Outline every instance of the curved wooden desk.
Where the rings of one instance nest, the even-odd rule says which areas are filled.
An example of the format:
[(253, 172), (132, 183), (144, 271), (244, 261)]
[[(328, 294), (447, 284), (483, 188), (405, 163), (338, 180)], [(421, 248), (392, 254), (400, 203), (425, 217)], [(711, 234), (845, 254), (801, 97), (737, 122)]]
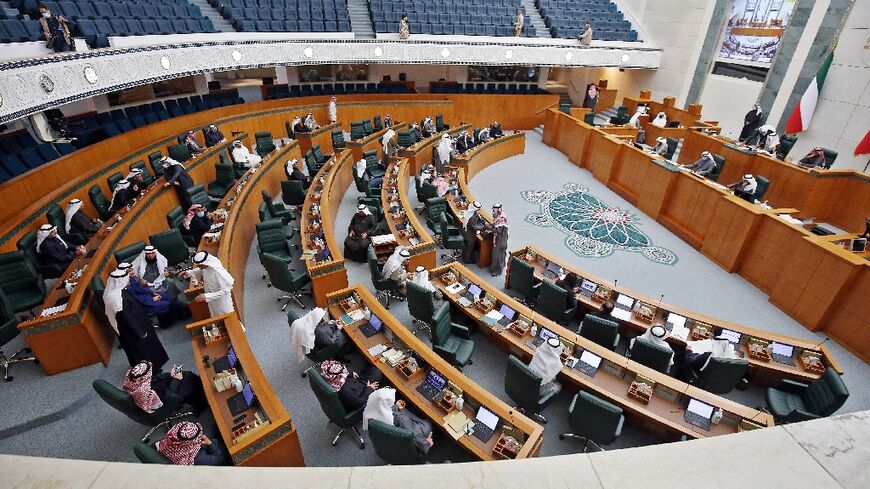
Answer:
[[(96, 247), (88, 250), (94, 252), (90, 258), (80, 257), (75, 259), (63, 276), (68, 279), (73, 273), (79, 276), (76, 281), (78, 285), (69, 295), (64, 288), (54, 288), (49, 291), (43, 304), (44, 308), (56, 305), (58, 301), (67, 300), (66, 307), (62, 312), (20, 323), (19, 328), (47, 374), (55, 374), (99, 362), (108, 365), (112, 350), (115, 334), (108, 325), (104, 311), (99, 308), (94, 300), (91, 284), (94, 277), (99, 276), (105, 281), (114, 264), (113, 251), (135, 242), (146, 240), (148, 236), (166, 230), (166, 214), (179, 203), (175, 190), (163, 187), (164, 178), (155, 180), (144, 195), (133, 204), (130, 210), (123, 213), (121, 221), (109, 221), (94, 238)], [(189, 162), (186, 170), (198, 181), (209, 181), (215, 176), (214, 164), (219, 162), (219, 155), (230, 145), (228, 140)], [(105, 234), (109, 225), (113, 225), (110, 234)]]
[[(266, 156), (258, 169), (247, 171), (245, 180), (234, 187), (222, 201), (221, 207), (228, 212), (218, 241), (203, 242), (199, 249), (215, 253), (237, 282), (232, 294), (236, 312), (188, 324), (187, 329), (191, 336), (191, 346), (211, 410), (234, 464), (238, 466), (304, 466), (304, 461), (296, 429), (289, 415), (263, 373), (249, 345), (242, 327), (244, 279), (250, 249), (255, 238), (261, 189), (273, 196), (280, 188), (280, 182), (285, 178), (284, 164), (287, 160), (300, 157), (298, 145), (295, 141)], [(234, 348), (243, 378), (251, 384), (257, 400), (244, 413), (247, 417), (240, 423), (236, 423), (227, 405), (227, 399), (237, 393), (234, 389), (218, 392), (212, 380), (215, 374), (212, 362), (226, 355), (230, 345)], [(203, 328), (214, 324), (221, 332), (221, 337), (207, 342)], [(260, 424), (244, 433), (235, 427), (243, 423), (249, 425), (256, 419)]]
[(431, 152), (436, 148), (442, 137), (446, 133), (453, 137), (459, 133), (472, 128), (471, 124), (463, 124), (459, 126), (436, 134), (430, 137), (417, 142), (407, 148), (399, 150), (398, 156), (409, 159), (410, 169), (410, 173), (418, 174), (423, 166), (433, 160)]
[[(629, 421), (649, 426), (655, 430), (666, 433), (674, 440), (680, 437), (699, 438), (728, 434), (749, 429), (775, 425), (773, 417), (767, 413), (755, 410), (702, 390), (638, 363), (592, 342), (538, 314), (478, 277), (463, 265), (455, 263), (442, 266), (431, 271), (430, 278), (449, 301), (477, 324), (479, 329), (512, 354), (519, 355), (526, 360), (530, 359), (534, 351), (533, 338), (527, 333), (520, 335), (509, 329), (493, 328), (481, 319), (489, 309), (482, 310), (475, 304), (463, 308), (458, 296), (447, 290), (449, 285), (463, 278), (481, 287), (497, 310), (500, 304), (505, 304), (537, 326), (546, 328), (555, 333), (572, 349), (576, 358), (579, 354), (578, 348), (593, 353), (603, 359), (593, 378), (565, 365), (559, 376), (575, 388), (592, 392), (622, 407), (628, 415)], [(684, 415), (687, 398), (694, 398), (723, 410), (722, 422), (712, 425), (710, 431), (705, 431), (685, 421)], [(647, 403), (628, 394), (635, 379), (654, 384), (653, 394)], [(447, 276), (451, 273), (454, 277), (453, 281)]]
[[(472, 435), (462, 434), (456, 441), (479, 460), (519, 459), (537, 456), (541, 448), (543, 428), (521, 413), (478, 385), (438, 355), (414, 335), (399, 321), (362, 285), (358, 284), (350, 288), (330, 294), (328, 300), (331, 317), (352, 319), (344, 315), (364, 306), (384, 322), (387, 335), (384, 330), (367, 339), (359, 328), (366, 323), (366, 319), (345, 323), (343, 329), (366, 359), (380, 370), (399, 394), (432, 421), (433, 428), (439, 427), (450, 436), (455, 436), (444, 426), (446, 416), (456, 410), (451, 405), (449, 410), (437, 402), (426, 399), (415, 389), (426, 380), (427, 368), (433, 368), (462, 390), (465, 403), (462, 411), (468, 419), (474, 420), (477, 406), (482, 405), (497, 415), (501, 420), (514, 428), (513, 437), (520, 433), (526, 438), (517, 454), (509, 454), (500, 450), (501, 426), (487, 443)], [(402, 350), (418, 360), (419, 369), (412, 373), (402, 370), (401, 363), (394, 367), (385, 361), (368, 353), (369, 348), (379, 344)], [(350, 306), (347, 300), (352, 297), (356, 304)]]
[(451, 162), (450, 166), (462, 168), (466, 168), (465, 178), (465, 182), (473, 178), (478, 173), (494, 163), (510, 157), (525, 153), (525, 132), (519, 131), (511, 134), (496, 138), (479, 145), (460, 155), (454, 157)]
[(334, 129), (341, 129), (341, 125), (338, 121), (318, 128), (310, 132), (305, 132), (295, 133), (295, 136), (299, 143), (300, 153), (303, 154), (314, 147), (314, 145), (319, 145), (324, 153), (331, 153), (332, 150), (326, 148), (332, 148), (332, 141), (331, 134)]
[(406, 158), (398, 158), (392, 160), (386, 171), (382, 185), (381, 200), (386, 221), (391, 232), (399, 245), (408, 249), (411, 254), (408, 269), (412, 270), (421, 265), (428, 269), (433, 268), (436, 264), (436, 244), (428, 232), (426, 226), (422, 224), (414, 211), (414, 207), (408, 202), (409, 162)]
[[(318, 172), (308, 190), (304, 201), (300, 225), (302, 252), (311, 281), (313, 294), (316, 304), (320, 307), (325, 307), (327, 294), (348, 287), (348, 280), (343, 255), (343, 246), (335, 238), (335, 219), (342, 199), (353, 181), (352, 174), (354, 161), (350, 151), (342, 150), (334, 155)], [(314, 208), (320, 208), (315, 213)]]
[(354, 161), (358, 161), (363, 158), (363, 152), (373, 150), (377, 151), (379, 161), (383, 161), (383, 148), (381, 142), (382, 137), (388, 130), (392, 129), (397, 132), (407, 129), (407, 123), (395, 123), (391, 128), (384, 128), (356, 141), (351, 140), (345, 143), (352, 153)]
[[(668, 343), (685, 348), (686, 340), (695, 340), (713, 337), (724, 328), (740, 334), (738, 349), (750, 363), (749, 371), (753, 382), (763, 385), (776, 385), (784, 378), (809, 383), (819, 378), (825, 367), (830, 366), (842, 374), (842, 369), (827, 349), (816, 342), (812, 342), (736, 324), (707, 316), (662, 302), (656, 298), (650, 297), (611, 283), (573, 265), (562, 262), (533, 245), (511, 252), (512, 256), (534, 267), (537, 280), (544, 280), (544, 269), (552, 263), (610, 291), (606, 297), (578, 295), (576, 299), (588, 309), (599, 310), (603, 300), (615, 301), (617, 295), (622, 294), (636, 300), (634, 312), (628, 320), (613, 319), (621, 324), (623, 332), (630, 330), (639, 334), (644, 332), (653, 324), (663, 324), (685, 320), (685, 327), (691, 332), (687, 338), (668, 337)], [(748, 344), (752, 343), (769, 344), (773, 342), (790, 345), (795, 348), (795, 365), (788, 365), (750, 355)], [(822, 369), (807, 369), (803, 361), (804, 356), (811, 356), (822, 361)], [(644, 317), (637, 311), (644, 306), (652, 310), (652, 315)], [(509, 288), (511, 265), (509, 260), (506, 276), (505, 286)]]

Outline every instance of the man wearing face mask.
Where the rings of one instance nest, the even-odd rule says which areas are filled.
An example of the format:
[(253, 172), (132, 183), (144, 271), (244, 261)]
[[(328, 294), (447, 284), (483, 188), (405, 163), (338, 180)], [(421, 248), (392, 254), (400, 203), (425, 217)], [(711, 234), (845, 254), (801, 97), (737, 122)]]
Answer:
[(196, 245), (198, 245), (203, 235), (208, 232), (213, 224), (213, 220), (208, 215), (205, 207), (199, 204), (194, 204), (189, 209), (187, 214), (182, 222), (183, 232), (192, 236)]
[(74, 51), (74, 47), (71, 35), (68, 26), (70, 22), (62, 16), (56, 16), (52, 15), (48, 7), (40, 3), (38, 9), (41, 15), (39, 22), (43, 35), (47, 42), (46, 47), (52, 49), (56, 52), (65, 52)]

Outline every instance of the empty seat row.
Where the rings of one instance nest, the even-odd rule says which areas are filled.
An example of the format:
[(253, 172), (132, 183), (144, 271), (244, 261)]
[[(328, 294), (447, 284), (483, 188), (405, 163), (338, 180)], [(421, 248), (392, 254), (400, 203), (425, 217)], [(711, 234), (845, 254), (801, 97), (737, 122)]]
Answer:
[[(638, 35), (636, 31), (632, 30), (609, 31), (607, 30), (593, 29), (594, 34), (593, 38), (598, 40), (613, 41), (634, 42), (638, 41)], [(571, 28), (561, 28), (555, 27), (550, 30), (554, 38), (574, 39), (581, 33), (581, 29)]]
[(192, 5), (143, 5), (129, 4), (125, 2), (109, 3), (88, 3), (76, 4), (72, 2), (45, 2), (46, 6), (55, 14), (61, 14), (71, 20), (84, 19), (111, 19), (120, 18), (125, 19), (132, 18), (136, 19), (149, 18), (162, 18), (171, 20), (181, 18), (204, 18), (198, 6)]
[(346, 0), (222, 0), (209, 0), (209, 3), (216, 8), (227, 6), (236, 8), (257, 7), (281, 9), (282, 8), (293, 8), (305, 6), (317, 7), (325, 9), (332, 8), (346, 8), (347, 4)]
[[(404, 8), (408, 10), (414, 9), (418, 12), (433, 12), (437, 10), (431, 10), (437, 8), (443, 5), (454, 6), (461, 6), (468, 5), (469, 2), (462, 0), (440, 0), (437, 2), (419, 2), (415, 0), (371, 0), (370, 3), (373, 10), (379, 10), (392, 7), (400, 8)], [(473, 2), (473, 6), (478, 8), (488, 6), (506, 7), (515, 8), (521, 5), (521, 0), (480, 0)]]
[(430, 93), (456, 93), (479, 94), (516, 94), (520, 95), (539, 94), (548, 93), (544, 90), (539, 88), (537, 84), (527, 83), (479, 83), (439, 82), (433, 82), (430, 86)]
[(305, 19), (322, 20), (346, 20), (350, 18), (346, 9), (341, 10), (335, 9), (306, 9), (302, 10), (284, 9), (271, 10), (255, 8), (230, 8), (228, 9), (223, 9), (222, 14), (225, 18), (232, 19), (265, 20)]
[(5, 19), (0, 21), (0, 43), (23, 42), (44, 40), (38, 21), (34, 20)]
[[(17, 176), (74, 151), (74, 149), (71, 145), (64, 143), (41, 143), (14, 153), (4, 154), (0, 157), (0, 184)], [(9, 139), (5, 138), (0, 139), (0, 145), (5, 145)]]
[(122, 20), (118, 19), (108, 20), (80, 20), (77, 24), (77, 35), (84, 38), (90, 47), (105, 47), (97, 45), (100, 36), (125, 36), (148, 35), (183, 34), (192, 33), (216, 32), (211, 19), (182, 19), (168, 20), (162, 19)]
[[(514, 28), (510, 25), (498, 25), (466, 24), (444, 25), (446, 24), (427, 24), (411, 23), (410, 30), (412, 34), (451, 35), (482, 36), (514, 36)], [(375, 22), (375, 31), (379, 33), (396, 32), (398, 27), (395, 23), (381, 22)], [(533, 26), (526, 26), (522, 34), (523, 37), (536, 37), (537, 33)]]
[(243, 32), (351, 32), (351, 27), (350, 22), (345, 20), (337, 21), (333, 20), (327, 21), (301, 19), (297, 20), (234, 20), (233, 27), (237, 30)]
[(276, 85), (267, 87), (267, 99), (276, 99), (311, 96), (328, 95), (360, 94), (369, 93), (410, 93), (406, 83), (371, 83), (326, 83), (294, 85), (290, 86), (286, 85)]
[[(412, 13), (408, 14), (408, 19), (411, 24), (415, 23), (446, 24), (476, 24), (499, 25), (503, 24), (512, 25), (515, 18), (513, 14), (487, 15), (476, 14), (473, 10), (465, 14), (458, 14), (449, 12), (433, 13)], [(383, 21), (396, 23), (400, 20), (402, 13), (398, 12), (376, 12), (372, 13), (372, 20), (376, 22)]]

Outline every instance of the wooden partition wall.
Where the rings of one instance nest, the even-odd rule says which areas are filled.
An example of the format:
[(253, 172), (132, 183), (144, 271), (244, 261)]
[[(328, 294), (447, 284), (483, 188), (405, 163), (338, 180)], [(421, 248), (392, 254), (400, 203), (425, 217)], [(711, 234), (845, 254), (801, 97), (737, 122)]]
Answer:
[[(770, 177), (771, 183), (766, 199), (773, 208), (768, 210), (735, 197), (720, 185), (680, 170), (675, 164), (637, 149), (600, 129), (554, 110), (549, 110), (545, 122), (543, 142), (564, 153), (572, 163), (591, 172), (596, 178), (729, 272), (737, 272), (770, 295), (770, 301), (809, 329), (823, 331), (866, 361), (870, 361), (870, 263), (862, 255), (849, 252), (829, 238), (814, 236), (802, 226), (789, 223), (779, 216), (784, 214), (830, 222), (851, 231), (863, 231), (865, 214), (870, 207), (870, 176), (854, 171), (807, 170), (761, 155), (728, 154), (721, 181), (726, 184), (746, 172)], [(688, 161), (705, 149), (722, 155), (725, 141), (684, 128), (684, 142), (680, 162)], [(849, 239), (858, 235), (850, 234), (838, 238)]]
[[(26, 231), (38, 228), (49, 205), (58, 201), (63, 207), (72, 197), (83, 200), (83, 209), (91, 215), (96, 214), (87, 195), (88, 187), (98, 184), (105, 194), (110, 194), (105, 178), (117, 170), (126, 174), (131, 163), (148, 159), (148, 154), (157, 151), (167, 154), (166, 148), (176, 143), (176, 137), (191, 129), (197, 130), (211, 123), (217, 124), (228, 139), (234, 131), (253, 134), (259, 131), (270, 131), (275, 138), (287, 136), (285, 123), (292, 120), (293, 115), (311, 112), (325, 125), (329, 95), (265, 101), (208, 110), (171, 119), (137, 129), (95, 144), (49, 163), (0, 185), (2, 195), (15, 195), (16, 199), (0, 199), (0, 252), (15, 250), (15, 243)], [(480, 126), (498, 120), (505, 129), (530, 129), (542, 124), (546, 107), (559, 99), (557, 95), (496, 95), (418, 94), (396, 95), (372, 94), (341, 96), (338, 102), (338, 116), (344, 130), (349, 131), (351, 121), (390, 113), (394, 120), (419, 121), (426, 115), (442, 114), (445, 122), (454, 127), (461, 120)]]

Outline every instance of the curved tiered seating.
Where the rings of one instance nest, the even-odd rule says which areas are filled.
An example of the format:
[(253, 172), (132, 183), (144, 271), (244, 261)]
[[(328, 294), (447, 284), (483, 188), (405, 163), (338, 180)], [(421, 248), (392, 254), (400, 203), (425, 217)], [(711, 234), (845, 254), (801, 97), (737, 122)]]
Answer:
[[(398, 31), (398, 23), (402, 14), (408, 14), (409, 25), (411, 34), (487, 36), (514, 36), (513, 24), (516, 8), (525, 9), (519, 0), (484, 0), (471, 4), (457, 0), (422, 3), (411, 0), (372, 0), (369, 4), (375, 33), (394, 33)], [(529, 25), (527, 20), (522, 36), (527, 37), (537, 37), (534, 26)]]
[(574, 2), (570, 2), (563, 0), (535, 0), (535, 4), (539, 7), (542, 16), (553, 37), (560, 38), (575, 39), (583, 30), (585, 23), (589, 23), (593, 29), (593, 39), (609, 41), (638, 41), (637, 32), (633, 30), (630, 22), (624, 19), (623, 13), (617, 10), (617, 5), (610, 0), (582, 0)]
[(346, 0), (229, 0), (228, 0), (209, 0), (210, 4), (220, 11), (223, 17), (230, 21), (237, 31), (248, 32), (351, 32), (351, 27)]

